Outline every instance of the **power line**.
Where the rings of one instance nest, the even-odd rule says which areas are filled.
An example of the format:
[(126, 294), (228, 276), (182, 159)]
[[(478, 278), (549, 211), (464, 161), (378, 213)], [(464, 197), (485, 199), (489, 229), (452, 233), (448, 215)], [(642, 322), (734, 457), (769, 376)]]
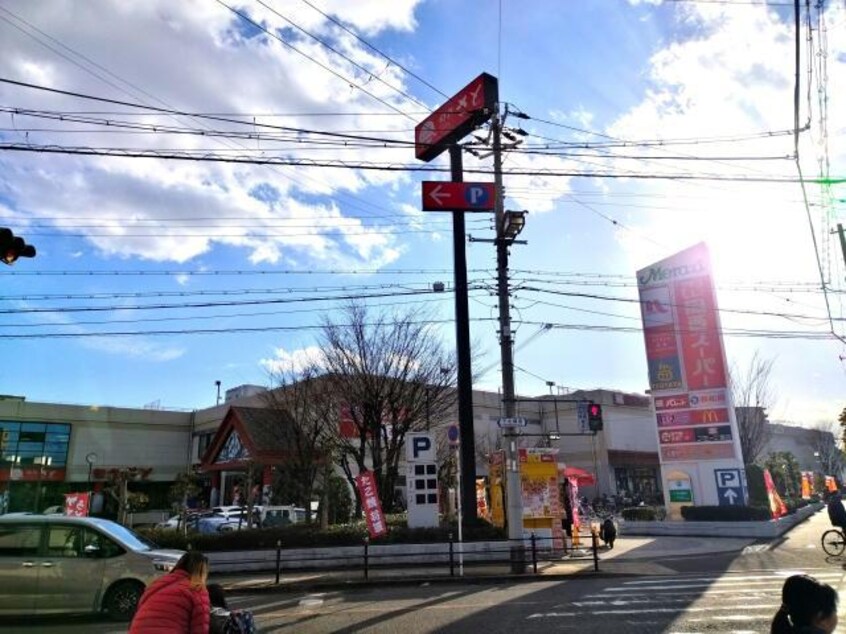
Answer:
[(340, 79), (351, 87), (357, 89), (366, 95), (391, 109), (396, 112), (404, 115), (410, 119), (415, 120), (410, 116), (397, 107), (348, 78), (343, 76), (342, 74), (302, 51), (284, 39), (276, 33), (272, 32), (263, 25), (255, 21), (248, 16), (237, 9), (227, 4), (221, 0), (215, 0), (219, 4), (226, 8), (256, 28), (277, 40), (285, 46)]
[(308, 0), (301, 0), (307, 5), (320, 14), (325, 18), (352, 36), (361, 43), (371, 50), (375, 52), (404, 72), (443, 97), (448, 99), (450, 96), (445, 93), (389, 56), (381, 50), (370, 43), (332, 16), (321, 10)]
[[(20, 144), (14, 143), (0, 143), (0, 150), (34, 153), (59, 154), (124, 158), (152, 158), (156, 159), (253, 165), (276, 165), (354, 169), (369, 171), (443, 173), (448, 173), (450, 168), (430, 165), (377, 163), (360, 161), (297, 159), (282, 157), (257, 157), (219, 156), (206, 153), (178, 152), (162, 152), (155, 150), (134, 150), (119, 148)], [(712, 173), (695, 174), (649, 173), (568, 170), (564, 169), (534, 169), (508, 168), (502, 174), (513, 176), (536, 176), (578, 178), (596, 178), (650, 180), (731, 182), (753, 184), (761, 183), (782, 184), (794, 184), (798, 182), (798, 178), (787, 176), (738, 176)], [(489, 176), (493, 175), (493, 169), (465, 167), (464, 172)], [(817, 182), (816, 178), (805, 182)]]
[[(259, 4), (269, 10), (282, 19), (301, 32), (319, 43), (328, 50), (344, 59), (355, 67), (364, 72), (384, 85), (400, 94), (414, 103), (429, 111), (431, 110), (427, 105), (421, 102), (401, 89), (396, 87), (382, 79), (379, 75), (374, 73), (356, 62), (348, 56), (334, 48), (327, 42), (308, 31), (289, 18), (267, 4), (262, 0), (255, 0)], [(265, 32), (270, 33), (267, 29), (263, 29)], [(312, 57), (308, 58), (315, 61)], [(405, 115), (411, 118), (410, 115)]]

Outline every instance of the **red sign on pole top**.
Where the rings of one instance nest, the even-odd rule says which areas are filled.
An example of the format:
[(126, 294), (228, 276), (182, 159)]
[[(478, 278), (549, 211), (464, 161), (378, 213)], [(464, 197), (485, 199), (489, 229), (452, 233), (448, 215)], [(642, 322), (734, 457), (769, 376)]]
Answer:
[(415, 127), (415, 154), (418, 159), (428, 162), (435, 158), (451, 144), (468, 134), (472, 130), (492, 116), (498, 97), (498, 79), (486, 73), (482, 73), (428, 117)]
[(369, 534), (371, 538), (376, 538), (387, 533), (387, 526), (378, 495), (377, 484), (373, 472), (366, 471), (359, 474), (355, 479), (356, 485), (359, 492)]
[(422, 210), (427, 211), (489, 211), (494, 209), (495, 197), (495, 188), (493, 183), (450, 182), (439, 181), (422, 181)]
[(65, 498), (64, 515), (72, 517), (85, 517), (89, 515), (90, 499), (90, 494), (86, 492), (82, 493), (71, 493), (65, 494)]

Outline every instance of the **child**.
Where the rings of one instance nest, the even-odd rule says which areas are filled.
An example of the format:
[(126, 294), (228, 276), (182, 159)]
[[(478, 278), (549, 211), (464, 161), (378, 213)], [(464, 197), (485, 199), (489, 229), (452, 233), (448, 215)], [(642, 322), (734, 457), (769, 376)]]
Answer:
[(257, 632), (252, 614), (248, 611), (234, 611), (229, 609), (222, 586), (218, 584), (209, 584), (207, 587), (211, 609), (209, 634), (253, 634)]

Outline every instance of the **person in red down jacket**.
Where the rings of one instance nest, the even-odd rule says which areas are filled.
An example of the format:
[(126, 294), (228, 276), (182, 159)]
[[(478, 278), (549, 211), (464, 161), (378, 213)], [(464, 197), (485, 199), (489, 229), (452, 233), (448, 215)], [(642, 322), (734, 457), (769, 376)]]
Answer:
[(208, 560), (205, 555), (195, 551), (191, 551), (183, 555), (171, 572), (157, 579), (147, 587), (139, 602), (138, 608), (132, 621), (129, 634), (208, 634), (210, 623), (210, 604), (206, 584), (209, 568)]

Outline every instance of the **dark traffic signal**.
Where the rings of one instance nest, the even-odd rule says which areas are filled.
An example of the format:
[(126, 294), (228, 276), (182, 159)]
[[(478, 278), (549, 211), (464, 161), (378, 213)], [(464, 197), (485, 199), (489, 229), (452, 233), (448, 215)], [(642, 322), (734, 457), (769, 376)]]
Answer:
[(588, 426), (591, 431), (596, 432), (601, 431), (603, 427), (602, 409), (601, 405), (594, 403), (590, 403), (588, 406)]
[(36, 248), (32, 245), (28, 245), (22, 237), (17, 237), (9, 228), (0, 227), (0, 261), (8, 265), (10, 265), (21, 257), (26, 257), (31, 258), (36, 256)]

